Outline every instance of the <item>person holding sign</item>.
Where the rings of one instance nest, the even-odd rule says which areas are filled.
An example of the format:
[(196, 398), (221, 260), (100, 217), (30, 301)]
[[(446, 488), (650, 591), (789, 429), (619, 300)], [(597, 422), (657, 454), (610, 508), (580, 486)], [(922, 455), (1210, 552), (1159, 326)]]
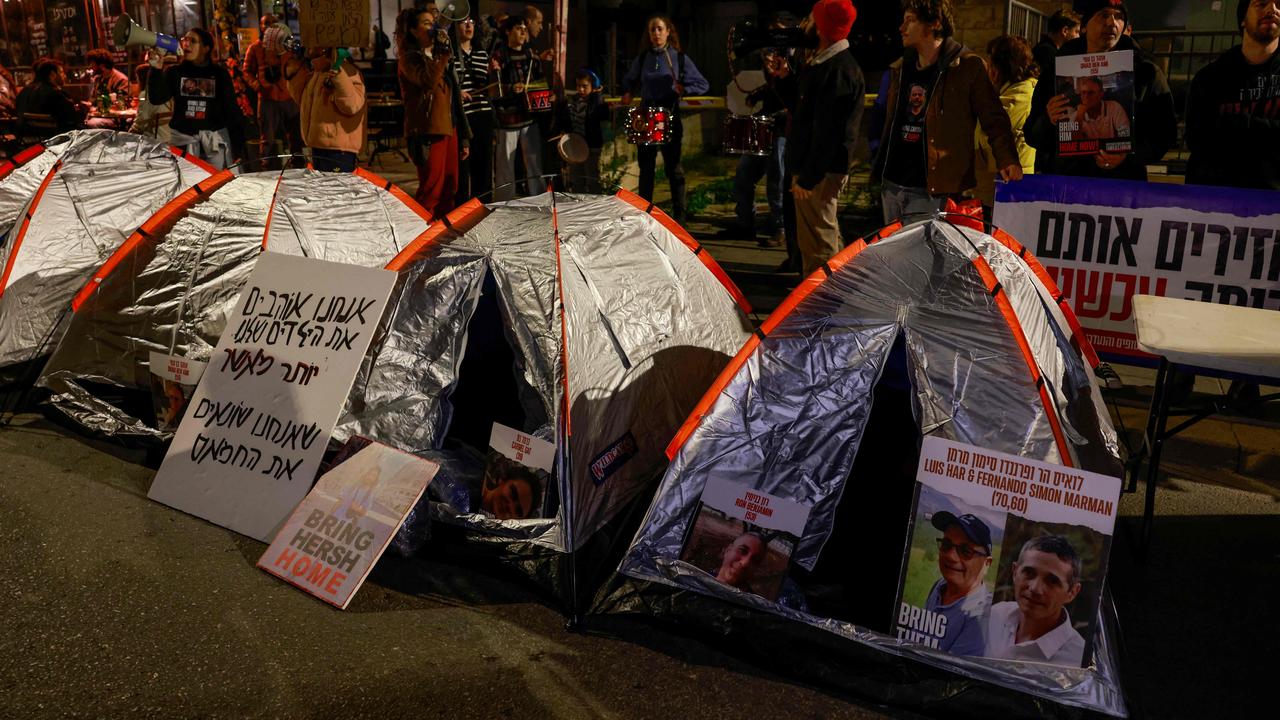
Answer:
[(354, 64), (330, 48), (313, 48), (308, 51), (308, 65), (295, 56), (290, 58), (285, 70), (289, 92), (299, 106), (303, 141), (312, 150), (312, 166), (320, 172), (355, 172), (358, 153), (365, 147), (367, 111), (365, 100), (365, 86), (361, 74)]
[[(1028, 143), (1037, 149), (1037, 159), (1044, 159), (1046, 172), (1061, 175), (1101, 177), (1147, 181), (1147, 164), (1159, 162), (1175, 142), (1177, 120), (1172, 96), (1164, 72), (1140, 52), (1136, 43), (1124, 33), (1127, 22), (1127, 9), (1123, 0), (1076, 0), (1075, 8), (1082, 18), (1084, 30), (1083, 36), (1064, 44), (1059, 50), (1058, 57), (1133, 51), (1134, 113), (1133, 151), (1126, 154), (1101, 152), (1073, 157), (1059, 156), (1060, 133), (1058, 124), (1084, 112), (1092, 130), (1081, 129), (1082, 133), (1105, 131), (1105, 114), (1116, 112), (1109, 105), (1101, 106), (1102, 96), (1083, 98), (1078, 108), (1066, 94), (1055, 94), (1055, 83), (1046, 81), (1039, 83), (1034, 94), (1027, 135)], [(1096, 85), (1081, 85), (1091, 91)]]
[(157, 48), (150, 48), (147, 57), (153, 69), (148, 76), (148, 99), (152, 104), (161, 105), (173, 100), (173, 112), (170, 125), (172, 143), (200, 157), (218, 169), (223, 169), (237, 162), (244, 144), (243, 132), (231, 77), (222, 65), (212, 62), (214, 48), (212, 35), (203, 28), (192, 28), (181, 38), (182, 62), (161, 72), (165, 52)]
[(992, 562), (991, 554), (992, 548), (990, 528), (974, 514), (956, 515), (945, 510), (933, 514), (930, 523), (944, 534), (938, 540), (938, 567), (941, 578), (934, 585), (927, 596), (925, 610), (946, 617), (945, 632), (939, 640), (938, 649), (960, 655), (980, 656), (984, 654), (986, 641), (986, 617), (991, 605), (991, 593), (983, 580)]
[(1081, 591), (1081, 557), (1067, 539), (1056, 535), (1043, 535), (1025, 542), (1013, 566), (1013, 581), (1016, 600), (997, 603), (991, 608), (986, 644), (986, 657), (1079, 667), (1082, 663), (1086, 641), (1074, 628), (1065, 608)]
[(448, 70), (453, 53), (447, 33), (436, 27), (437, 12), (433, 5), (422, 8), (406, 8), (397, 16), (396, 32), (398, 73), (405, 113), (405, 133), (410, 156), (417, 170), (419, 185), (415, 198), (434, 217), (442, 217), (455, 207), (458, 183), (458, 164), (469, 157), (470, 132), (462, 106), (461, 93)]
[(279, 21), (272, 13), (260, 16), (259, 39), (247, 47), (242, 67), (244, 80), (258, 96), (257, 119), (261, 135), (261, 157), (272, 158), (263, 162), (266, 169), (279, 168), (279, 159), (273, 157), (277, 152), (277, 145), (288, 150), (292, 155), (300, 155), (305, 138), (300, 126), (300, 107), (291, 95), (285, 76), (285, 63), (280, 54), (268, 51), (265, 41), (269, 29), (277, 25)]
[(652, 200), (656, 169), (656, 159), (660, 149), (670, 185), (672, 216), (678, 223), (686, 221), (685, 176), (680, 164), (683, 133), (679, 105), (681, 96), (705, 94), (710, 86), (694, 64), (681, 49), (678, 33), (673, 22), (667, 15), (652, 15), (647, 23), (647, 46), (632, 63), (622, 82), (623, 89), (622, 106), (629, 106), (635, 92), (639, 91), (643, 106), (666, 109), (670, 118), (669, 133), (661, 145), (640, 145), (637, 150), (640, 176), (638, 194), (646, 200)]

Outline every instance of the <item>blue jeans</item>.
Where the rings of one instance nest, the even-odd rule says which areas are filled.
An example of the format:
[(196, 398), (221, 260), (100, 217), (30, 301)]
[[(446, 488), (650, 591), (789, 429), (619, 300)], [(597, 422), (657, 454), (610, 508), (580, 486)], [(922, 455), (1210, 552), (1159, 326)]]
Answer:
[(766, 177), (766, 195), (770, 210), (770, 216), (767, 230), (771, 235), (783, 231), (783, 192), (785, 137), (780, 136), (775, 139), (772, 154), (767, 156), (745, 155), (741, 156), (735, 173), (733, 193), (736, 202), (735, 211), (739, 225), (750, 231), (755, 231), (755, 187), (762, 175)]

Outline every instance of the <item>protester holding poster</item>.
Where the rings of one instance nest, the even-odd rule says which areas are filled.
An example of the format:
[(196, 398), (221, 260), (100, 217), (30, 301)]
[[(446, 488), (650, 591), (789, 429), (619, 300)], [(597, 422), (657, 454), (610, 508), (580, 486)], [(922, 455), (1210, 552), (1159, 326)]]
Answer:
[[(1059, 151), (1061, 125), (1075, 116), (1085, 115), (1090, 132), (1103, 135), (1103, 113), (1117, 114), (1113, 107), (1105, 105), (1107, 85), (1103, 84), (1104, 93), (1094, 97), (1095, 84), (1083, 83), (1079, 86), (1091, 94), (1088, 102), (1074, 93), (1065, 93), (1052, 82), (1042, 82), (1037, 86), (1032, 102), (1031, 118), (1027, 126), (1027, 140), (1037, 151), (1037, 166), (1052, 174), (1138, 180), (1147, 180), (1146, 166), (1160, 161), (1176, 141), (1177, 119), (1172, 96), (1164, 72), (1142, 53), (1134, 41), (1123, 33), (1127, 25), (1127, 9), (1123, 0), (1076, 0), (1075, 9), (1082, 17), (1084, 32), (1081, 37), (1066, 43), (1059, 50), (1057, 63), (1061, 69), (1064, 58), (1129, 51), (1133, 52), (1133, 121), (1131, 125), (1131, 152), (1105, 152), (1069, 157)], [(1086, 130), (1080, 130), (1080, 138), (1086, 138)]]
[(367, 133), (367, 109), (363, 77), (354, 62), (342, 57), (337, 49), (319, 47), (308, 50), (307, 65), (297, 58), (289, 59), (285, 72), (289, 91), (300, 110), (302, 139), (311, 150), (313, 168), (322, 172), (355, 172), (358, 153), (364, 149)]
[(883, 180), (883, 212), (886, 223), (912, 215), (940, 210), (948, 199), (976, 186), (975, 129), (980, 124), (989, 139), (1001, 177), (1006, 181), (1022, 179), (1022, 167), (1015, 147), (1012, 127), (981, 58), (952, 38), (954, 25), (951, 0), (906, 0), (901, 29), (904, 47), (904, 57), (890, 66), (889, 98), (890, 118), (882, 132), (881, 149), (871, 177), (875, 182)]

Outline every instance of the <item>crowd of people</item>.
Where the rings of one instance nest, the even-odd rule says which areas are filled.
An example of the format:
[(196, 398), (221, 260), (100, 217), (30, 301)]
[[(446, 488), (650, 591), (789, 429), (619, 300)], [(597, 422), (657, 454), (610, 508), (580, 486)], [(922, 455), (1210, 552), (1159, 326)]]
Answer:
[[(1026, 173), (1146, 180), (1148, 165), (1159, 162), (1176, 143), (1178, 116), (1165, 74), (1131, 39), (1125, 0), (1080, 0), (1049, 18), (1045, 35), (1035, 48), (1018, 36), (1004, 35), (987, 44), (985, 59), (956, 40), (952, 0), (904, 0), (901, 27), (903, 54), (884, 75), (869, 119), (873, 184), (879, 184), (885, 221), (938, 210), (950, 202), (993, 204), (995, 181), (1016, 182)], [(520, 14), (442, 18), (432, 1), (402, 10), (395, 22), (395, 74), (404, 111), (403, 135), (419, 181), (417, 199), (435, 216), (472, 197), (505, 199), (546, 189), (544, 170), (561, 164), (549, 141), (571, 133), (586, 142), (586, 156), (570, 165), (566, 184), (575, 191), (600, 192), (600, 153), (610, 115), (597, 74), (586, 68), (572, 75), (569, 93), (553, 71), (542, 12), (530, 5)], [(76, 102), (65, 92), (66, 68), (52, 57), (35, 61), (33, 82), (19, 91), (8, 71), (0, 72), (0, 113), (43, 118), (53, 133), (93, 124), (106, 107), (138, 108), (133, 130), (169, 138), (223, 168), (245, 158), (247, 125), (258, 132), (250, 142), (269, 168), (276, 156), (299, 156), (305, 145), (320, 169), (351, 171), (366, 143), (368, 111), (363, 76), (342, 49), (315, 48), (301, 56), (281, 40), (276, 17), (262, 16), (260, 39), (248, 48), (242, 62), (215, 60), (214, 38), (201, 27), (182, 36), (179, 62), (153, 49), (131, 83), (104, 49), (88, 54), (95, 86), (90, 102)], [(789, 268), (812, 272), (842, 247), (835, 213), (861, 131), (865, 80), (847, 42), (856, 12), (850, 0), (818, 0), (802, 21), (780, 13), (770, 27), (800, 25), (813, 40), (805, 47), (760, 49), (766, 82), (752, 94), (777, 131), (768, 151), (741, 157), (735, 181), (737, 231), (755, 232), (754, 185), (767, 176), (769, 205), (765, 245), (789, 244)], [(1277, 2), (1238, 0), (1242, 43), (1199, 73), (1192, 84), (1186, 119), (1190, 182), (1280, 188), (1280, 173), (1268, 152), (1242, 168), (1233, 161), (1249, 143), (1266, 148), (1276, 129)], [(707, 93), (709, 84), (683, 48), (673, 19), (659, 13), (648, 20), (642, 45), (621, 81), (624, 108), (637, 96), (642, 107), (664, 112), (665, 140), (638, 144), (639, 195), (652, 200), (659, 156), (671, 188), (671, 214), (680, 222), (688, 215), (683, 171), (681, 97)], [(1135, 51), (1132, 119), (1097, 80), (1082, 78), (1069, 96), (1054, 83), (1056, 58), (1117, 50)], [(1130, 152), (1058, 157), (1060, 122), (1073, 119), (1082, 137), (1132, 136)], [(379, 28), (374, 32), (375, 61), (384, 62), (389, 41)]]

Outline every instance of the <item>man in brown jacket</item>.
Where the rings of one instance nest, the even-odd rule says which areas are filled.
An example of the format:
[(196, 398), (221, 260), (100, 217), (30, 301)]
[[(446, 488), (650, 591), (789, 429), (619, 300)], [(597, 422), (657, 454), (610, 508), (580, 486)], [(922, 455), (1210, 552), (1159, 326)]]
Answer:
[(900, 29), (905, 49), (903, 58), (892, 65), (887, 97), (889, 120), (884, 126), (880, 150), (873, 172), (873, 180), (881, 180), (885, 223), (942, 209), (947, 200), (976, 187), (974, 141), (975, 126), (980, 124), (990, 140), (1002, 180), (1020, 180), (1023, 174), (1015, 146), (1012, 127), (981, 58), (952, 39), (953, 27), (951, 0), (903, 0), (904, 18)]

